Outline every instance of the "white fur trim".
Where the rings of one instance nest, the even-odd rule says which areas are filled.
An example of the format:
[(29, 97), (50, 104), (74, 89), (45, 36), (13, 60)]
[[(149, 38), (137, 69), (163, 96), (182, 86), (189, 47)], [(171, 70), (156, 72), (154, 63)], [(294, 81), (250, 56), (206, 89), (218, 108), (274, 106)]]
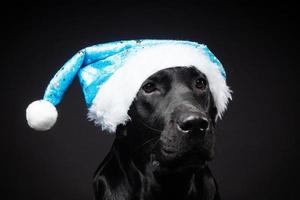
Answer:
[(194, 66), (207, 76), (209, 84), (218, 112), (218, 117), (221, 117), (226, 108), (228, 102), (231, 97), (230, 90), (221, 74), (218, 70), (216, 64), (209, 60), (209, 59), (201, 49), (195, 48), (188, 45), (168, 44), (162, 44), (150, 47), (146, 47), (135, 52), (131, 52), (121, 68), (113, 74), (110, 78), (99, 90), (88, 113), (88, 118), (95, 121), (95, 124), (101, 126), (103, 130), (106, 130), (110, 132), (115, 132), (117, 125), (126, 123), (130, 118), (127, 113), (130, 106), (143, 82), (153, 74), (163, 69), (178, 66)]
[(52, 105), (49, 101), (43, 100), (33, 101), (27, 108), (26, 111), (26, 118), (29, 126), (34, 129), (40, 131), (44, 131), (48, 130), (55, 124), (57, 117), (57, 111), (54, 105)]

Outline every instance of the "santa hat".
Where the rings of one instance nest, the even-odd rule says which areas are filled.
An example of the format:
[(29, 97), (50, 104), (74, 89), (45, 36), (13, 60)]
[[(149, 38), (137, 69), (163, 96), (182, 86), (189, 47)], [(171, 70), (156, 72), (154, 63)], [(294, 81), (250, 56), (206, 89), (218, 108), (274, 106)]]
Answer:
[(58, 115), (55, 106), (60, 103), (65, 92), (72, 82), (76, 75), (78, 75), (88, 109), (88, 119), (92, 120), (105, 131), (114, 132), (119, 124), (125, 124), (130, 118), (127, 112), (137, 93), (143, 82), (150, 76), (160, 70), (178, 66), (189, 67), (193, 66), (205, 74), (208, 80), (210, 90), (214, 99), (217, 109), (217, 117), (221, 117), (227, 106), (229, 99), (231, 99), (231, 92), (226, 83), (226, 75), (222, 65), (206, 46), (195, 42), (174, 40), (128, 40), (95, 45), (81, 50), (62, 66), (50, 82), (45, 92), (43, 99), (31, 103), (26, 110), (26, 116), (29, 126), (37, 130), (44, 131), (50, 129), (55, 123)]

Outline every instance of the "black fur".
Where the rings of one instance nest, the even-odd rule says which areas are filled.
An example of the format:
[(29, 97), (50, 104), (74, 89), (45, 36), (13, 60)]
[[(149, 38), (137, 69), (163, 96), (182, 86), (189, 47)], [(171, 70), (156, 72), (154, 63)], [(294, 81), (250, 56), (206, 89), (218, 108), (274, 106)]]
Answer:
[(194, 199), (201, 200), (216, 200), (220, 198), (215, 180), (205, 162), (212, 159), (214, 154), (215, 134), (214, 136), (215, 119), (217, 111), (205, 75), (193, 67), (174, 67), (157, 72), (145, 81), (139, 91), (129, 111), (131, 121), (124, 126), (118, 126), (114, 143), (111, 150), (96, 172), (94, 179), (95, 200), (169, 200), (190, 200)]

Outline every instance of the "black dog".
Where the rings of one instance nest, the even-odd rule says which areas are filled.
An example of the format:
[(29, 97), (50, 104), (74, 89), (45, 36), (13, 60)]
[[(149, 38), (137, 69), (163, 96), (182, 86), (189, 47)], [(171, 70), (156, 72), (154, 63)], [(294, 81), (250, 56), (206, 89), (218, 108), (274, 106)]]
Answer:
[(214, 156), (214, 145), (215, 141), (214, 130), (217, 110), (209, 88), (208, 82), (205, 75), (193, 67), (174, 67), (157, 72), (145, 81), (139, 91), (128, 113), (131, 118), (131, 122), (117, 128), (116, 139), (111, 150), (97, 171), (94, 178), (94, 187), (96, 200), (150, 200), (155, 199), (172, 200), (178, 199), (216, 200), (220, 198), (215, 180), (205, 162)]

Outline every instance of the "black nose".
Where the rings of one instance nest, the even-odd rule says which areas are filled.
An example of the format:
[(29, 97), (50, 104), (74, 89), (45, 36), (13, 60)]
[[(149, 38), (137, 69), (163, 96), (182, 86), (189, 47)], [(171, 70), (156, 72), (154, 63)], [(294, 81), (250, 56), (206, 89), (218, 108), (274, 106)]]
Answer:
[(190, 114), (185, 117), (181, 117), (181, 119), (179, 119), (177, 123), (178, 125), (177, 127), (180, 131), (185, 132), (191, 132), (199, 130), (201, 131), (205, 131), (209, 128), (208, 127), (209, 124), (207, 118), (202, 115), (196, 114)]

